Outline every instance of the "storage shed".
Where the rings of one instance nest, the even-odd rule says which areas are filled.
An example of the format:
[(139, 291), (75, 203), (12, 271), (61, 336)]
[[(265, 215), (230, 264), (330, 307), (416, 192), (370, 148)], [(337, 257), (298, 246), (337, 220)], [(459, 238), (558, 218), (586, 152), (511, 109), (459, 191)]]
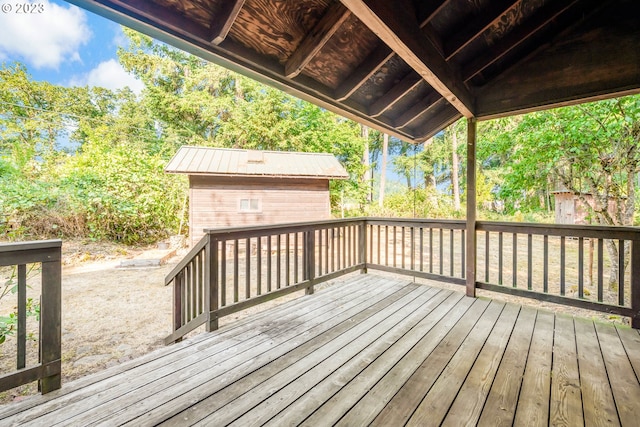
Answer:
[(329, 179), (347, 179), (349, 175), (337, 159), (332, 154), (263, 151), (182, 146), (164, 170), (168, 173), (188, 174), (189, 180), (189, 230), (191, 246), (204, 235), (204, 229), (211, 228), (245, 226), (330, 219)]
[[(578, 224), (580, 225), (589, 224), (588, 217), (588, 208), (585, 204), (582, 198), (589, 204), (593, 204), (593, 194), (583, 193), (582, 197), (572, 191), (565, 189), (560, 189), (553, 192), (555, 202), (555, 224)], [(610, 215), (615, 216), (616, 208), (616, 204), (615, 199), (610, 198), (608, 204), (608, 210)]]

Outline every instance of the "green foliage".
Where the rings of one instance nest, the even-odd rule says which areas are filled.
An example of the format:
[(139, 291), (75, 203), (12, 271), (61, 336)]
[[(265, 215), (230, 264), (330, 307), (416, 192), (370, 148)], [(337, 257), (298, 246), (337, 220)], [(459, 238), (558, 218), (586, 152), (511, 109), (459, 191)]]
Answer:
[[(17, 329), (18, 319), (18, 312), (16, 307), (12, 312), (5, 316), (0, 316), (0, 345), (5, 342), (7, 337), (14, 335)], [(13, 267), (12, 272), (8, 280), (7, 279), (0, 290), (0, 301), (8, 295), (15, 295), (18, 291), (18, 286), (16, 282), (16, 272), (17, 268)], [(33, 317), (38, 321), (40, 318), (40, 304), (32, 299), (27, 297), (25, 311), (27, 317)], [(29, 333), (26, 338), (33, 339), (33, 334)], [(33, 266), (28, 271), (27, 275), (33, 272)]]

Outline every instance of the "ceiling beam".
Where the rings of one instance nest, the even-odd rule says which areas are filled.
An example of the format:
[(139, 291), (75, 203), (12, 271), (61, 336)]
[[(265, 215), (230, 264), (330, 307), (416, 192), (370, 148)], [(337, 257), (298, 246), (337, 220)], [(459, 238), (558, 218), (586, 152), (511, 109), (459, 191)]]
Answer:
[(334, 3), (328, 10), (318, 23), (308, 34), (288, 60), (285, 65), (285, 77), (292, 78), (298, 75), (304, 68), (322, 49), (325, 45), (351, 14), (349, 10), (340, 3)]
[(395, 127), (398, 128), (406, 127), (410, 125), (427, 112), (445, 104), (446, 104), (446, 100), (438, 93), (434, 91), (420, 100), (393, 121)]
[(481, 15), (473, 17), (470, 22), (465, 23), (463, 27), (458, 30), (453, 32), (453, 36), (444, 44), (445, 58), (448, 61), (462, 50), (489, 28), (498, 22), (502, 17), (519, 4), (521, 0), (501, 0), (488, 2), (488, 7)]
[(222, 8), (215, 18), (212, 24), (210, 38), (211, 42), (217, 45), (221, 43), (226, 37), (242, 8), (246, 0), (229, 0), (222, 3)]
[(462, 74), (462, 78), (466, 82), (497, 61), (513, 49), (520, 45), (547, 25), (568, 9), (578, 2), (577, 0), (562, 2), (551, 2), (546, 5), (506, 37), (500, 40), (488, 50), (487, 54), (478, 57), (463, 67)]
[[(336, 90), (335, 95), (336, 100), (342, 101), (350, 96), (364, 84), (372, 75), (396, 54), (387, 45), (383, 43), (370, 54), (342, 83)], [(431, 0), (420, 3), (418, 13), (423, 18), (420, 22), (420, 28), (425, 28), (435, 16), (450, 0)]]
[(455, 74), (433, 45), (423, 34), (415, 18), (408, 13), (406, 5), (401, 2), (389, 2), (385, 0), (341, 0), (359, 19), (425, 80), (461, 113), (466, 117), (474, 116), (473, 98), (470, 93), (455, 76)]
[(418, 86), (423, 81), (421, 77), (411, 71), (407, 76), (371, 105), (369, 112), (369, 116), (376, 117), (382, 114), (390, 108), (408, 93)]

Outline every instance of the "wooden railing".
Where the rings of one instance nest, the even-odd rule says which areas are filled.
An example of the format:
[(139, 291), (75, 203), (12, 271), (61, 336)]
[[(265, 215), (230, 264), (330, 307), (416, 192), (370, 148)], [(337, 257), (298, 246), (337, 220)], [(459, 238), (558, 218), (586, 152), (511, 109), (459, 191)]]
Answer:
[[(0, 376), (0, 391), (6, 390), (38, 380), (40, 390), (43, 394), (60, 388), (61, 382), (61, 240), (56, 240), (31, 242), (0, 244), (0, 267), (10, 267), (15, 266), (17, 270), (17, 329), (16, 333), (17, 343), (17, 356), (16, 371)], [(39, 346), (38, 363), (32, 366), (27, 367), (27, 353), (26, 349), (27, 331), (27, 265), (36, 263), (41, 265), (41, 287), (38, 340)], [(7, 345), (7, 341), (2, 345)]]
[[(187, 333), (205, 323), (208, 330), (216, 329), (220, 317), (301, 289), (311, 293), (315, 284), (357, 270), (373, 269), (464, 285), (466, 268), (465, 234), (466, 221), (458, 220), (358, 218), (354, 219), (258, 227), (210, 230), (179, 265), (166, 277), (166, 284), (174, 284), (174, 332), (166, 339), (167, 343), (177, 341)], [(505, 223), (478, 221), (476, 229), (476, 287), (488, 290), (631, 317), (633, 326), (640, 329), (640, 229), (632, 227), (608, 227)], [(613, 280), (604, 280), (610, 271)]]
[(293, 292), (305, 289), (307, 293), (312, 293), (316, 284), (365, 267), (363, 251), (365, 223), (361, 218), (320, 222), (278, 225), (259, 227), (206, 230), (206, 234), (177, 266), (166, 277), (165, 284), (173, 284), (173, 333), (164, 340), (168, 343), (179, 341), (184, 335), (205, 323), (207, 330), (217, 330), (219, 318)]
[(640, 227), (622, 227), (506, 223), (481, 221), (477, 223), (477, 277), (476, 286), (479, 288), (581, 308), (594, 310), (631, 317), (634, 328), (640, 328)]
[(465, 222), (460, 220), (400, 219), (387, 219), (369, 218), (366, 220), (367, 228), (368, 250), (366, 268), (374, 269), (464, 285), (465, 269)]

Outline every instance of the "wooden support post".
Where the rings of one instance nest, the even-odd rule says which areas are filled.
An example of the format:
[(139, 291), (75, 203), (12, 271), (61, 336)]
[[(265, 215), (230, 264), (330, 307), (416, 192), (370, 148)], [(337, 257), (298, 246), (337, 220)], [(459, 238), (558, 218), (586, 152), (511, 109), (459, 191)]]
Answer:
[(467, 185), (466, 228), (466, 292), (467, 296), (475, 297), (476, 267), (476, 139), (477, 123), (476, 118), (472, 117), (467, 119)]
[(640, 329), (640, 240), (632, 240), (631, 257), (631, 308), (634, 314), (631, 320), (631, 326), (636, 329)]
[(40, 360), (46, 371), (52, 373), (40, 380), (39, 387), (43, 395), (61, 387), (61, 247), (56, 249), (56, 255), (52, 261), (42, 263), (42, 288), (40, 322), (41, 327), (40, 344)]
[(208, 235), (209, 242), (205, 247), (205, 286), (205, 311), (208, 313), (206, 327), (207, 332), (217, 330), (219, 326), (218, 321), (218, 311), (219, 307), (218, 302), (219, 274), (218, 276), (218, 240)]
[(359, 249), (359, 263), (362, 264), (361, 274), (367, 274), (367, 225), (366, 221), (362, 221), (359, 226), (358, 239), (359, 246), (358, 251)]
[(309, 280), (309, 285), (306, 289), (305, 294), (310, 295), (314, 293), (315, 265), (315, 230), (311, 230), (305, 232), (305, 255), (306, 275), (306, 279)]

